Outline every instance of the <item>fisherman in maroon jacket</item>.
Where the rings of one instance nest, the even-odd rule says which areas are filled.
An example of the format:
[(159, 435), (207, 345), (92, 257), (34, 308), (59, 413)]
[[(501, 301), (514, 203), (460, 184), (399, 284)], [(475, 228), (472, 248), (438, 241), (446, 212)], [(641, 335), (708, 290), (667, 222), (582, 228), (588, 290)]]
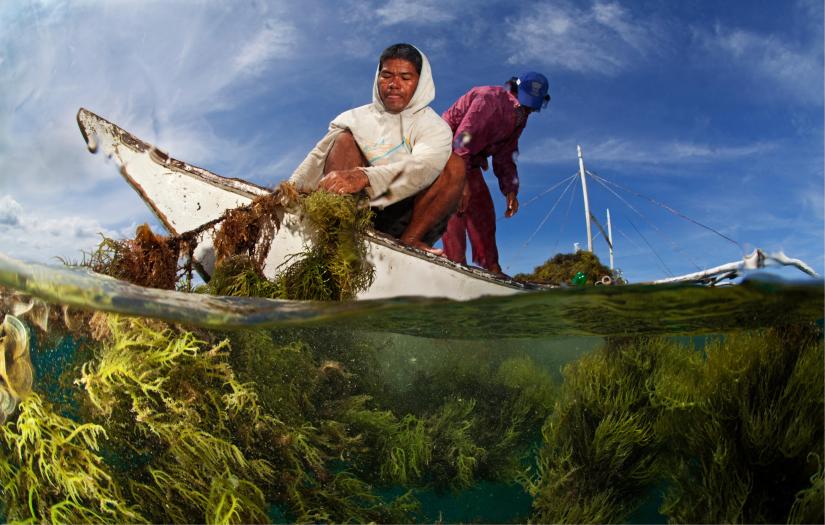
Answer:
[(492, 198), (481, 172), (488, 168), (487, 157), (492, 156), (494, 174), (498, 178), (500, 191), (506, 196), (505, 218), (512, 217), (518, 210), (518, 195), (519, 182), (515, 160), (518, 149), (518, 140), (527, 122), (529, 113), (545, 108), (550, 99), (547, 78), (540, 73), (529, 72), (518, 78), (514, 77), (503, 87), (489, 86), (473, 88), (460, 98), (442, 115), (453, 131), (453, 151), (465, 160), (466, 178), (464, 194), (459, 210), (453, 215), (442, 238), (445, 254), (450, 260), (466, 264), (466, 235), (470, 238), (473, 262), (492, 272), (501, 274), (495, 237), (496, 221)]

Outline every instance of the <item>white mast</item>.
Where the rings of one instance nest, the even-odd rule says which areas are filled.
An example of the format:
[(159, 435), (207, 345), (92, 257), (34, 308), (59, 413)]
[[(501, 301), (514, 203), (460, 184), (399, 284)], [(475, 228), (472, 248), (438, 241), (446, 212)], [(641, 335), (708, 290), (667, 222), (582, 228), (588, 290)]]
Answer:
[(577, 145), (581, 181), (583, 194), (585, 215), (586, 217), (587, 239), (588, 243), (588, 251), (592, 253), (593, 252), (592, 241), (591, 222), (590, 215), (588, 194), (585, 176), (585, 170), (581, 146)]
[(614, 257), (613, 242), (611, 222), (610, 212), (608, 207), (607, 212), (607, 224), (609, 245), (609, 249), (610, 269), (613, 270), (614, 268)]

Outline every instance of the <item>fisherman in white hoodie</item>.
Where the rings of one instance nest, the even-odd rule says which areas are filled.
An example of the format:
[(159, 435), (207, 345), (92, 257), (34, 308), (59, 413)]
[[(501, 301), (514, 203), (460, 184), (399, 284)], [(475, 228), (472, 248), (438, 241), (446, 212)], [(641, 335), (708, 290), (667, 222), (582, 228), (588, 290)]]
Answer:
[(365, 190), (375, 211), (375, 229), (399, 238), (405, 244), (437, 253), (431, 246), (442, 234), (449, 218), (457, 208), (463, 192), (465, 171), (463, 160), (452, 152), (452, 131), (440, 116), (428, 106), (436, 95), (429, 63), (425, 55), (410, 44), (396, 44), (385, 49), (380, 58), (374, 84), (373, 103), (343, 112), (331, 122), (327, 133), (294, 172), (290, 179), (299, 191), (310, 192), (320, 188), (332, 192), (351, 195)]

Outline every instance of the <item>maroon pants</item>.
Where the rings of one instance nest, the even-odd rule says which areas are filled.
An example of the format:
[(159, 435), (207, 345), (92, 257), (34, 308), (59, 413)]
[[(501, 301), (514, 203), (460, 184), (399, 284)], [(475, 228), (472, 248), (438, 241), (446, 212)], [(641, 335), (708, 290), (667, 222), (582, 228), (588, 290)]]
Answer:
[(488, 270), (498, 263), (498, 254), (495, 237), (496, 229), (496, 220), (494, 206), (489, 190), (479, 167), (472, 167), (467, 173), (466, 183), (469, 191), (469, 199), (463, 211), (456, 212), (450, 219), (442, 238), (445, 254), (450, 260), (461, 263), (466, 265), (466, 237), (469, 236), (472, 249), (472, 260), (478, 265)]

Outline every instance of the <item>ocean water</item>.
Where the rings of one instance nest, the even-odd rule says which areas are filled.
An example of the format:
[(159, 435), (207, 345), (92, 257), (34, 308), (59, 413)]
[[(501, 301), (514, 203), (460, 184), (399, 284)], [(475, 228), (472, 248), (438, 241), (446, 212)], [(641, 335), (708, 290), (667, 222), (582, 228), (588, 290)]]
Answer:
[(417, 298), (337, 304), (215, 297), (145, 289), (79, 270), (23, 263), (0, 256), (0, 314), (18, 314), (31, 338), (32, 390), (3, 425), (0, 477), (7, 493), (0, 514), (13, 521), (286, 522), (301, 521), (518, 523), (527, 522), (822, 522), (825, 389), (823, 354), (823, 281), (788, 282), (756, 273), (737, 286), (710, 288), (689, 285), (576, 287), (463, 302)]

